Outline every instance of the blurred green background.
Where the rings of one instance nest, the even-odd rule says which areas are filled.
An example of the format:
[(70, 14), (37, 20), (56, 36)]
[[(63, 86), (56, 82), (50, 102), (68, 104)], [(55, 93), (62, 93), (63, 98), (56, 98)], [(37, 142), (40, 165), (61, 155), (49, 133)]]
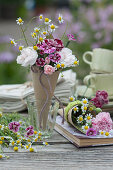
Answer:
[[(77, 43), (71, 43), (69, 47), (72, 49), (74, 54), (78, 57), (80, 61), (80, 65), (73, 70), (77, 73), (77, 78), (81, 80), (88, 74), (89, 74), (90, 70), (89, 66), (83, 62), (82, 57), (84, 52), (97, 48), (101, 47), (102, 48), (112, 49), (113, 43), (113, 1), (107, 0), (48, 0), (17, 0), (19, 1), (13, 0), (0, 0), (0, 84), (5, 84), (22, 83), (26, 81), (28, 76), (27, 75), (27, 70), (20, 66), (16, 64), (16, 58), (19, 53), (18, 49), (11, 46), (9, 38), (11, 37), (18, 39), (20, 35), (18, 26), (15, 21), (19, 16), (22, 17), (26, 24), (28, 20), (34, 16), (38, 16), (40, 13), (47, 17), (51, 17), (54, 19), (59, 16), (57, 15), (62, 12), (65, 23), (61, 25), (60, 32), (54, 34), (55, 37), (61, 37), (65, 29), (66, 24), (68, 21), (68, 28), (66, 33), (71, 33), (76, 34), (77, 38)], [(27, 36), (29, 36), (33, 29), (39, 22), (35, 21), (30, 24), (28, 31)]]

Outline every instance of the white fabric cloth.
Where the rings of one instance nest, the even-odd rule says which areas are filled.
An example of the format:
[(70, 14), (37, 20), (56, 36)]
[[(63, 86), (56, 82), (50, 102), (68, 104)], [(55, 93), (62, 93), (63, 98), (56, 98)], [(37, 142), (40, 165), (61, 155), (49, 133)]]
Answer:
[[(33, 91), (32, 83), (31, 82), (27, 82), (23, 84), (7, 85), (1, 85), (0, 88), (0, 108), (2, 108), (4, 112), (16, 112), (24, 110), (27, 108), (26, 99), (27, 96), (34, 94), (34, 89)], [(69, 101), (69, 96), (70, 96), (75, 93), (74, 92), (76, 87), (76, 73), (71, 71), (72, 70), (68, 70), (63, 72), (64, 78), (63, 76), (62, 78), (60, 73), (57, 83), (57, 85), (55, 91), (55, 95), (64, 103), (68, 103)]]

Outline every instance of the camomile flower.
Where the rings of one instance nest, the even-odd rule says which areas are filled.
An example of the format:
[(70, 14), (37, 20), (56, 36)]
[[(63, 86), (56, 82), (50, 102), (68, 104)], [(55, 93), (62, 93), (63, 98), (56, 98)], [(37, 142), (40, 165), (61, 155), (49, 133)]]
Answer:
[(83, 121), (84, 120), (82, 115), (80, 115), (77, 119), (78, 124), (79, 123), (82, 123)]
[(35, 27), (34, 30), (36, 33), (39, 33), (40, 29), (41, 28)]
[(105, 131), (101, 130), (99, 130), (99, 134), (100, 136), (104, 136), (105, 135)]
[(78, 112), (79, 109), (78, 106), (74, 106), (73, 109), (74, 113)]
[(51, 21), (49, 18), (45, 18), (45, 24), (48, 25)]
[(60, 24), (64, 22), (63, 18), (61, 14), (59, 14), (58, 20)]
[(74, 65), (79, 65), (79, 60), (76, 59), (74, 62)]
[(24, 22), (20, 16), (19, 19), (18, 17), (16, 21), (18, 25), (23, 25)]
[(86, 112), (87, 111), (87, 107), (88, 106), (84, 105), (81, 107), (82, 111), (82, 112)]
[(86, 125), (82, 126), (82, 129), (85, 133), (89, 128), (88, 124), (84, 124)]
[(45, 30), (44, 30), (40, 33), (44, 36), (45, 36), (49, 33)]
[(32, 38), (37, 39), (37, 34), (35, 32), (31, 32), (31, 34)]
[(56, 28), (57, 28), (59, 27), (53, 24), (51, 24), (50, 27), (50, 31), (53, 32), (54, 32)]
[(72, 95), (70, 98), (69, 96), (69, 100), (72, 102), (76, 100), (75, 99)]
[(41, 22), (43, 20), (43, 16), (44, 15), (40, 14), (39, 19)]
[(1, 125), (0, 123), (0, 130), (3, 130), (4, 129), (4, 125)]
[(15, 46), (17, 45), (17, 44), (14, 39), (10, 38), (10, 43)]
[(109, 132), (105, 132), (105, 136), (107, 137), (111, 135), (110, 134)]
[(9, 144), (9, 146), (14, 146), (15, 145), (15, 141), (13, 140), (11, 140)]
[(19, 47), (18, 48), (20, 52), (24, 47), (23, 45), (19, 45)]
[(92, 116), (90, 113), (86, 115), (85, 114), (85, 119), (87, 123), (91, 122)]
[(47, 146), (48, 144), (48, 142), (43, 142), (43, 145)]
[(88, 99), (87, 98), (83, 98), (82, 101), (83, 105), (87, 105), (88, 103)]
[(38, 43), (40, 43), (44, 41), (45, 37), (41, 36), (43, 37), (39, 36), (38, 39)]

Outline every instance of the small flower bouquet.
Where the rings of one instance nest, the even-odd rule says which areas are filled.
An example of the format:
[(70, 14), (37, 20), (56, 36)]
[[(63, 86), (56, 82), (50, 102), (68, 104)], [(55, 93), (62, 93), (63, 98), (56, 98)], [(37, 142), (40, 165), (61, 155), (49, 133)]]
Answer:
[[(83, 97), (82, 101), (76, 100), (74, 102), (74, 97), (71, 96), (70, 99), (71, 101), (65, 109), (65, 120), (68, 122), (80, 131), (88, 136), (98, 136), (96, 135), (103, 136), (110, 136), (110, 133), (113, 133), (112, 128), (113, 123), (111, 117), (110, 118), (110, 113), (106, 112), (102, 112), (101, 108), (103, 105), (108, 103), (108, 96), (107, 92), (103, 91), (97, 91), (96, 95), (97, 96), (88, 102), (88, 99), (84, 98)], [(61, 114), (62, 116), (62, 113)]]
[[(38, 111), (37, 115), (39, 118), (39, 124), (40, 128), (45, 129), (46, 129), (48, 115), (52, 97), (54, 95), (54, 91), (59, 74), (64, 68), (77, 66), (79, 64), (79, 60), (73, 55), (71, 50), (66, 47), (69, 45), (70, 41), (74, 41), (76, 40), (72, 34), (68, 34), (67, 37), (68, 40), (65, 46), (62, 40), (63, 39), (54, 38), (54, 31), (59, 27), (54, 24), (53, 24), (52, 20), (46, 17), (44, 19), (43, 15), (40, 15), (38, 19), (40, 20), (40, 24), (34, 28), (34, 31), (30, 34), (34, 41), (29, 41), (25, 34), (26, 29), (27, 30), (29, 23), (28, 23), (27, 27), (23, 28), (23, 24), (24, 22), (20, 17), (16, 20), (18, 25), (19, 25), (22, 32), (22, 39), (24, 38), (26, 45), (26, 47), (22, 46), (24, 45), (19, 45), (19, 49), (21, 54), (17, 57), (17, 63), (22, 65), (24, 67), (30, 66), (31, 71), (32, 73), (32, 77), (34, 89), (35, 94), (37, 111)], [(59, 24), (63, 24), (64, 20), (61, 14), (60, 13), (57, 20)], [(18, 42), (13, 39), (11, 39), (11, 44), (14, 44), (16, 47)], [(64, 34), (62, 37), (66, 36), (65, 35), (65, 31)]]

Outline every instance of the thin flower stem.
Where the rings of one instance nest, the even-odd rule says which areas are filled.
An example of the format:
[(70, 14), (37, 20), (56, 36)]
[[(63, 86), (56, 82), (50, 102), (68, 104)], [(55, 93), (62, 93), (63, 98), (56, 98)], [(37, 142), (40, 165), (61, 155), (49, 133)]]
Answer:
[(28, 46), (29, 46), (27, 40), (23, 29), (21, 25), (21, 30), (23, 34), (25, 41), (27, 45)]
[(66, 28), (64, 33), (61, 38), (61, 41), (64, 37), (64, 36), (66, 33), (68, 26), (68, 21), (66, 27)]
[(32, 21), (33, 20), (39, 17), (37, 16), (35, 17), (34, 17), (29, 21), (24, 30), (24, 33), (26, 31), (29, 25)]
[(0, 146), (0, 153), (4, 153), (3, 152), (1, 145)]
[(65, 47), (69, 47), (68, 46), (70, 43), (70, 41), (68, 41)]

